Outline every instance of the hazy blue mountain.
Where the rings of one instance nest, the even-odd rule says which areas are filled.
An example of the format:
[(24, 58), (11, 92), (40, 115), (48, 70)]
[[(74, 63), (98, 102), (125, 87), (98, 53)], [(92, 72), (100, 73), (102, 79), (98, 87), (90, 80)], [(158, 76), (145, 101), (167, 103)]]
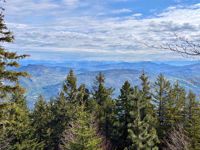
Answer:
[(162, 73), (172, 82), (179, 81), (181, 85), (185, 87), (187, 90), (191, 89), (198, 94), (200, 87), (200, 63), (192, 64), (181, 66), (182, 65), (176, 66), (163, 63), (143, 62), (132, 63), (124, 62), (86, 62), (83, 61), (79, 62), (70, 62), (60, 63), (49, 63), (47, 62), (43, 64), (39, 63), (22, 66), (19, 70), (26, 71), (31, 75), (31, 78), (25, 79), (26, 78), (21, 79), (21, 83), (27, 90), (27, 96), (30, 107), (34, 103), (39, 94), (43, 95), (48, 99), (57, 95), (62, 86), (62, 83), (70, 69), (74, 69), (78, 79), (78, 84), (84, 83), (91, 91), (95, 77), (100, 71), (106, 76), (106, 85), (109, 87), (114, 87), (115, 89), (114, 96), (117, 96), (119, 94), (119, 90), (122, 84), (127, 80), (134, 85), (140, 84), (139, 79), (140, 74), (145, 71), (148, 75), (153, 84), (158, 74)]

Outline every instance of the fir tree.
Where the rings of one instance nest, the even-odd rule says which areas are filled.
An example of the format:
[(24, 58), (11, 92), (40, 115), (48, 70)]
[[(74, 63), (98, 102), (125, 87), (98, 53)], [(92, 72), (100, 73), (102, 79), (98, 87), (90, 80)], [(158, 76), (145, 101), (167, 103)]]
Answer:
[(106, 88), (105, 85), (105, 78), (103, 74), (102, 73), (98, 73), (100, 74), (96, 77), (95, 84), (95, 85), (93, 88), (93, 97), (97, 104), (97, 120), (99, 124), (100, 131), (103, 132), (104, 137), (105, 135), (106, 140), (110, 140), (112, 126), (114, 111), (113, 112), (114, 106), (114, 102), (111, 97), (113, 90), (112, 88)]
[(64, 82), (62, 91), (66, 99), (67, 100), (73, 102), (76, 100), (77, 92), (77, 80), (72, 69), (71, 71), (70, 69), (69, 73), (66, 78)]
[(166, 120), (168, 123), (168, 125), (167, 125), (169, 129), (174, 125), (180, 124), (184, 124), (186, 115), (186, 94), (185, 90), (181, 87), (180, 86), (178, 82), (177, 81), (171, 89), (170, 88), (169, 95), (169, 99), (167, 104), (166, 105)]
[(132, 105), (132, 110), (130, 113), (134, 119), (132, 120), (135, 120), (131, 123), (129, 123), (129, 138), (132, 142), (128, 149), (133, 150), (131, 149), (141, 150), (154, 149), (158, 149), (157, 144), (158, 146), (159, 141), (155, 127), (155, 118), (153, 108), (151, 102), (150, 88), (148, 80), (148, 77), (144, 74), (142, 74), (140, 78), (142, 82), (142, 89), (140, 90), (136, 87), (135, 86), (133, 94), (130, 98), (131, 98), (133, 102)]
[[(4, 21), (3, 9), (1, 6), (0, 11), (0, 33), (1, 33), (0, 37), (0, 41), (1, 45), (0, 46), (0, 97), (1, 99), (12, 93), (19, 92), (24, 92), (24, 89), (18, 84), (19, 78), (19, 77), (26, 76), (27, 76), (27, 73), (25, 72), (18, 72), (13, 69), (12, 70), (8, 68), (15, 68), (19, 67), (19, 64), (17, 60), (21, 59), (26, 57), (28, 55), (18, 55), (17, 53), (8, 51), (7, 49), (3, 47), (3, 44), (6, 43), (11, 43), (14, 41), (14, 37), (12, 33), (12, 32), (9, 31)], [(0, 107), (2, 106), (4, 105), (0, 105)]]
[(187, 113), (188, 113), (187, 117), (186, 130), (188, 134), (188, 138), (189, 136), (190, 138), (191, 149), (198, 150), (200, 150), (200, 107), (199, 102), (196, 101), (196, 95), (191, 91), (190, 91), (187, 97), (188, 103)]
[(158, 119), (158, 124), (159, 130), (158, 129), (159, 133), (160, 137), (163, 137), (165, 133), (165, 126), (167, 125), (166, 118), (166, 104), (168, 103), (169, 97), (168, 95), (171, 87), (170, 86), (170, 82), (164, 78), (165, 77), (161, 74), (160, 74), (157, 79), (157, 80), (154, 85), (154, 95), (153, 93), (154, 102), (156, 106), (156, 111)]
[(38, 100), (35, 104), (34, 110), (33, 111), (31, 115), (32, 119), (32, 125), (34, 129), (34, 135), (39, 141), (44, 143), (45, 146), (50, 145), (49, 141), (50, 139), (51, 130), (50, 125), (51, 117), (53, 116), (50, 116), (51, 114), (49, 107), (44, 98), (40, 95), (38, 98)]
[[(12, 142), (14, 137), (16, 139), (15, 132), (13, 132), (13, 135), (9, 137), (10, 133), (11, 132), (8, 133), (14, 125), (14, 124), (18, 125), (18, 123), (20, 124), (16, 118), (16, 113), (20, 111), (18, 105), (13, 102), (11, 102), (11, 97), (12, 95), (17, 93), (22, 94), (24, 93), (24, 89), (19, 85), (19, 78), (25, 76), (27, 76), (27, 73), (23, 72), (18, 72), (13, 69), (15, 69), (20, 66), (19, 65), (18, 60), (26, 57), (28, 55), (18, 55), (17, 53), (8, 51), (8, 50), (2, 45), (6, 43), (8, 44), (13, 42), (14, 41), (14, 37), (12, 33), (8, 29), (4, 21), (4, 11), (3, 7), (0, 7), (0, 59), (0, 129), (1, 137), (0, 141), (7, 143), (3, 146), (7, 145), (11, 145), (10, 142)], [(19, 118), (20, 117), (22, 117), (23, 113), (20, 112)]]
[(72, 103), (67, 100), (66, 99), (65, 94), (61, 92), (57, 99), (52, 101), (50, 107), (51, 114), (52, 118), (50, 122), (50, 127), (51, 133), (50, 135), (51, 139), (49, 146), (48, 144), (48, 149), (58, 149), (60, 137), (63, 132), (65, 128), (68, 124), (73, 118), (73, 111), (75, 107)]
[(8, 114), (4, 116), (6, 116), (7, 123), (5, 125), (5, 130), (3, 131), (3, 135), (4, 133), (6, 139), (9, 139), (9, 145), (8, 149), (12, 150), (13, 149), (24, 150), (28, 149), (33, 150), (38, 150), (43, 149), (43, 144), (37, 141), (39, 140), (35, 139), (33, 135), (34, 131), (31, 125), (29, 114), (29, 112), (26, 105), (26, 101), (24, 96), (18, 93), (14, 93), (10, 102), (10, 106), (4, 113)]
[(130, 145), (130, 141), (128, 138), (128, 124), (132, 122), (133, 121), (130, 115), (130, 111), (132, 110), (131, 105), (131, 103), (130, 98), (129, 98), (133, 91), (129, 82), (127, 80), (123, 85), (120, 91), (121, 91), (119, 98), (117, 99), (116, 106), (116, 117), (115, 126), (117, 129), (117, 134), (116, 132), (114, 136), (115, 142), (115, 146), (116, 144), (118, 149), (123, 149), (129, 145)]
[(98, 130), (94, 122), (94, 117), (85, 110), (85, 106), (83, 105), (81, 105), (76, 108), (76, 114), (75, 112), (76, 119), (71, 122), (69, 127), (63, 134), (61, 140), (60, 149), (63, 150), (99, 150), (103, 149), (101, 147), (102, 141), (101, 137), (97, 134), (97, 130)]

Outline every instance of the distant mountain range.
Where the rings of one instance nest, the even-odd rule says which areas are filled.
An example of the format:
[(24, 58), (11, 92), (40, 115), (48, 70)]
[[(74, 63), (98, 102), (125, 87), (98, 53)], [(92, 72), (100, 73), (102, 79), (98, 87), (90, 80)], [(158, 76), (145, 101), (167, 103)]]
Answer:
[(41, 65), (40, 63), (34, 64), (27, 64), (19, 68), (18, 70), (30, 72), (31, 78), (24, 78), (20, 80), (21, 84), (27, 89), (27, 97), (30, 107), (34, 104), (39, 94), (41, 94), (45, 96), (47, 100), (51, 97), (55, 97), (58, 93), (62, 86), (62, 82), (63, 82), (70, 69), (74, 70), (77, 76), (78, 80), (78, 84), (84, 83), (90, 89), (92, 88), (95, 77), (100, 71), (105, 75), (106, 79), (106, 86), (115, 88), (114, 96), (117, 96), (119, 94), (119, 90), (123, 83), (127, 80), (134, 85), (140, 84), (139, 77), (144, 70), (149, 77), (152, 84), (160, 73), (164, 74), (168, 80), (172, 82), (179, 81), (182, 86), (188, 90), (192, 89), (195, 93), (199, 94), (200, 88), (200, 63), (178, 66), (163, 63), (145, 62), (138, 62), (134, 63), (124, 62), (83, 62), (76, 62), (56, 63), (44, 63)]

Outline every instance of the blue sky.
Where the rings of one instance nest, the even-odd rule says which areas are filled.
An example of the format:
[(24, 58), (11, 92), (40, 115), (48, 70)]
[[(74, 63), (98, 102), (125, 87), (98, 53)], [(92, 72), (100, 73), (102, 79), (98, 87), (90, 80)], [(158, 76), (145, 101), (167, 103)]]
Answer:
[(159, 45), (164, 43), (170, 41), (175, 33), (181, 36), (198, 41), (200, 40), (200, 0), (16, 0), (5, 3), (6, 9), (6, 21), (9, 27), (15, 33), (15, 42), (10, 45), (6, 45), (7, 48), (17, 52), (31, 54), (31, 59), (38, 60), (89, 60), (124, 61), (163, 61), (187, 59), (175, 53), (160, 49), (148, 48), (141, 43), (150, 43), (153, 45)]

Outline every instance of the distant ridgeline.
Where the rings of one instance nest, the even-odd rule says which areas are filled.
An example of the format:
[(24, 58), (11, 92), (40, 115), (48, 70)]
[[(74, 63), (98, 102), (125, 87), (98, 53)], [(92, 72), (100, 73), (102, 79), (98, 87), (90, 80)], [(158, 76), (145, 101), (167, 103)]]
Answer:
[(139, 85), (139, 77), (143, 71), (147, 74), (150, 80), (152, 86), (158, 76), (161, 72), (171, 83), (178, 81), (180, 85), (184, 87), (187, 91), (191, 89), (194, 93), (198, 94), (200, 90), (200, 65), (199, 63), (181, 66), (170, 65), (162, 63), (142, 62), (135, 63), (119, 62), (120, 63), (114, 62), (92, 62), (94, 63), (86, 62), (78, 62), (76, 63), (56, 64), (51, 63), (35, 64), (23, 66), (18, 70), (30, 72), (31, 78), (26, 79), (26, 78), (21, 79), (21, 83), (27, 90), (27, 96), (28, 102), (30, 107), (32, 107), (39, 94), (43, 95), (48, 99), (57, 95), (61, 88), (64, 80), (66, 76), (71, 68), (73, 69), (77, 76), (78, 82), (79, 85), (83, 83), (85, 84), (87, 88), (91, 90), (94, 82), (95, 77), (100, 71), (104, 74), (106, 78), (106, 86), (115, 88), (113, 96), (115, 97), (119, 94), (121, 85), (127, 80), (134, 85)]

